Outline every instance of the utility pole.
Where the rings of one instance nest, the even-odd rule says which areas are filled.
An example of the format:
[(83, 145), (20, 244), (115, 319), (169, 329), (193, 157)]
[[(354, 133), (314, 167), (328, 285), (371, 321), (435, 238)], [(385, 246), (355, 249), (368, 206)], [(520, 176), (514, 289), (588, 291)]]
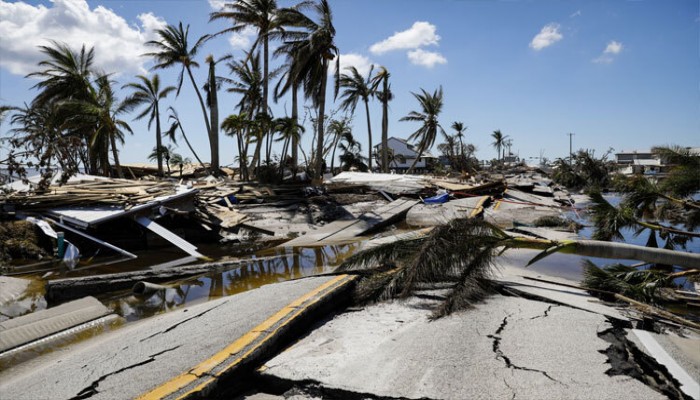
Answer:
[(572, 138), (574, 135), (574, 133), (568, 133), (570, 140), (570, 150), (569, 154), (570, 162), (570, 166), (574, 165), (573, 164), (572, 157), (573, 159), (572, 146)]

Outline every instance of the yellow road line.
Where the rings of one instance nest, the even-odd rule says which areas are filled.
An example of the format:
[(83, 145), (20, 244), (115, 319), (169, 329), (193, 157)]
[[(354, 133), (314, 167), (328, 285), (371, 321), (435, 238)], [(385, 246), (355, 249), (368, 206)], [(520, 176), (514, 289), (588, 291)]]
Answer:
[[(340, 286), (355, 278), (347, 275), (340, 275), (319, 286), (311, 291), (298, 298), (226, 347), (209, 358), (200, 363), (188, 372), (183, 373), (142, 395), (137, 399), (144, 400), (161, 399), (171, 395), (193, 383), (205, 375), (209, 375), (212, 370), (220, 365), (233, 355), (242, 351), (260, 338), (263, 339), (244, 354), (233, 360), (220, 371), (213, 376), (209, 376), (205, 381), (177, 398), (182, 398), (206, 388), (217, 377), (224, 373), (232, 367), (242, 362), (254, 351), (275, 335), (274, 334), (289, 323), (306, 309), (320, 300), (317, 298), (310, 302), (318, 294), (336, 285)], [(287, 317), (289, 318), (274, 330), (265, 334), (265, 332)]]

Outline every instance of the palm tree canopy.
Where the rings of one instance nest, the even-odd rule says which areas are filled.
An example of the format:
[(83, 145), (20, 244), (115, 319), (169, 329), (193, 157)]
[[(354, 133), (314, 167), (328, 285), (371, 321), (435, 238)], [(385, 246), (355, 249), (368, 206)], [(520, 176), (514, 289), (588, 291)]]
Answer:
[(125, 100), (126, 104), (137, 106), (145, 104), (146, 106), (134, 119), (139, 120), (149, 114), (148, 129), (150, 129), (153, 121), (157, 116), (156, 110), (157, 104), (160, 100), (165, 98), (178, 88), (172, 86), (168, 86), (162, 89), (160, 87), (160, 79), (157, 73), (150, 79), (143, 75), (137, 75), (138, 82), (134, 82), (124, 85), (123, 88), (129, 88), (134, 90), (133, 94)]
[(168, 25), (165, 28), (156, 30), (161, 40), (154, 40), (146, 42), (146, 45), (156, 48), (156, 51), (143, 55), (154, 57), (157, 63), (151, 68), (156, 69), (163, 69), (171, 67), (177, 64), (181, 64), (182, 68), (178, 77), (177, 90), (178, 96), (181, 89), (185, 69), (191, 67), (198, 67), (199, 65), (194, 59), (199, 49), (202, 45), (211, 35), (205, 35), (199, 38), (190, 49), (188, 40), (189, 24), (185, 29), (180, 21), (178, 26)]
[[(321, 96), (322, 82), (327, 73), (326, 67), (327, 61), (335, 59), (336, 63), (335, 70), (335, 94), (337, 95), (339, 89), (340, 63), (339, 49), (334, 42), (336, 32), (332, 22), (332, 13), (327, 0), (321, 0), (317, 3), (303, 2), (293, 9), (289, 9), (284, 23), (291, 27), (300, 28), (301, 31), (287, 31), (282, 35), (286, 42), (280, 47), (279, 52), (295, 55), (295, 62), (290, 73), (290, 81), (303, 82), (304, 92), (307, 98), (313, 101), (314, 106), (318, 106)], [(301, 12), (306, 9), (311, 9), (317, 20), (315, 21)]]
[(51, 46), (39, 46), (40, 50), (47, 58), (38, 63), (44, 70), (28, 74), (27, 77), (43, 79), (32, 87), (42, 90), (33, 101), (34, 104), (42, 105), (52, 101), (61, 100), (86, 100), (89, 96), (92, 67), (94, 60), (94, 47), (87, 50), (84, 44), (79, 52), (73, 51), (67, 44), (51, 41)]
[(357, 104), (359, 100), (366, 102), (373, 96), (375, 92), (370, 77), (372, 76), (373, 66), (371, 67), (367, 79), (363, 78), (355, 67), (353, 66), (346, 68), (351, 72), (348, 74), (341, 74), (339, 80), (339, 85), (343, 90), (340, 97), (342, 100), (340, 106), (342, 110), (350, 110), (351, 113), (354, 113)]
[(210, 22), (216, 20), (225, 19), (233, 21), (233, 25), (211, 36), (218, 36), (223, 34), (240, 32), (247, 27), (255, 27), (258, 31), (258, 36), (249, 53), (253, 53), (255, 49), (263, 38), (272, 34), (280, 27), (280, 22), (278, 9), (276, 0), (236, 0), (232, 3), (225, 3), (222, 10), (210, 13)]
[(409, 140), (416, 141), (419, 143), (419, 147), (423, 150), (429, 149), (433, 146), (439, 131), (444, 133), (444, 130), (437, 119), (443, 107), (443, 93), (442, 86), (431, 94), (422, 88), (420, 94), (412, 93), (419, 103), (421, 111), (412, 111), (407, 115), (401, 118), (400, 121), (412, 121), (421, 122), (422, 126), (419, 129), (409, 136)]

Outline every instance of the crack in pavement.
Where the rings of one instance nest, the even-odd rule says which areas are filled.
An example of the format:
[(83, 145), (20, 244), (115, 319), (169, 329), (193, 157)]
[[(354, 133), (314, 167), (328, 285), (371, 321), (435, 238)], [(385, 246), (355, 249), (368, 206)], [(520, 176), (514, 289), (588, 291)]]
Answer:
[(142, 339), (138, 342), (143, 342), (152, 338), (159, 335), (164, 334), (175, 329), (175, 328), (192, 320), (198, 318), (219, 307), (225, 305), (229, 301), (225, 301), (215, 306), (186, 319), (183, 320), (169, 327), (162, 331), (157, 332)]
[[(536, 319), (539, 318), (544, 318), (548, 317), (549, 313), (551, 310), (555, 305), (549, 305), (549, 307), (544, 311), (543, 315), (535, 316), (530, 318), (530, 320)], [(557, 305), (556, 305), (557, 307), (559, 306)]]
[(179, 345), (148, 356), (146, 360), (127, 366), (120, 369), (101, 376), (95, 380), (87, 387), (82, 390), (75, 396), (68, 400), (80, 400), (89, 398), (100, 392), (97, 389), (100, 383), (109, 377), (120, 373), (155, 361), (157, 356), (175, 350), (181, 346)]
[(551, 380), (560, 384), (567, 386), (567, 385), (557, 380), (552, 377), (545, 371), (540, 370), (516, 365), (511, 362), (510, 358), (506, 356), (500, 348), (500, 343), (503, 337), (499, 336), (508, 324), (508, 318), (514, 314), (510, 314), (505, 317), (497, 330), (491, 335), (487, 335), (487, 337), (493, 339), (492, 348), (493, 351), (496, 355), (496, 359), (501, 359), (505, 364), (507, 368), (511, 368), (513, 369), (539, 373)]

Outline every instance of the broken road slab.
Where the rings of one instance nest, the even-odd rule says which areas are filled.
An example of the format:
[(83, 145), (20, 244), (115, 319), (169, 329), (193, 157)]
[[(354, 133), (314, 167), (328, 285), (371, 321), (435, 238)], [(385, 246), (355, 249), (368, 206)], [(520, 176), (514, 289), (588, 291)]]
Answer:
[(328, 304), (353, 280), (349, 276), (308, 278), (265, 286), (258, 289), (153, 317), (46, 355), (0, 372), (0, 399), (64, 399), (83, 398), (106, 399), (127, 399), (149, 394), (146, 398), (177, 397), (184, 391), (209, 390), (231, 367), (261, 356), (306, 313), (311, 313)]
[(628, 376), (614, 374), (605, 351), (612, 345), (598, 335), (614, 328), (603, 315), (521, 298), (496, 295), (472, 309), (430, 322), (425, 300), (413, 298), (406, 302), (383, 303), (339, 315), (319, 327), (301, 341), (266, 363), (260, 370), (263, 378), (272, 383), (303, 387), (306, 382), (315, 382), (323, 388), (380, 397), (403, 398), (468, 399), (521, 398), (564, 399), (666, 399), (663, 394)]

